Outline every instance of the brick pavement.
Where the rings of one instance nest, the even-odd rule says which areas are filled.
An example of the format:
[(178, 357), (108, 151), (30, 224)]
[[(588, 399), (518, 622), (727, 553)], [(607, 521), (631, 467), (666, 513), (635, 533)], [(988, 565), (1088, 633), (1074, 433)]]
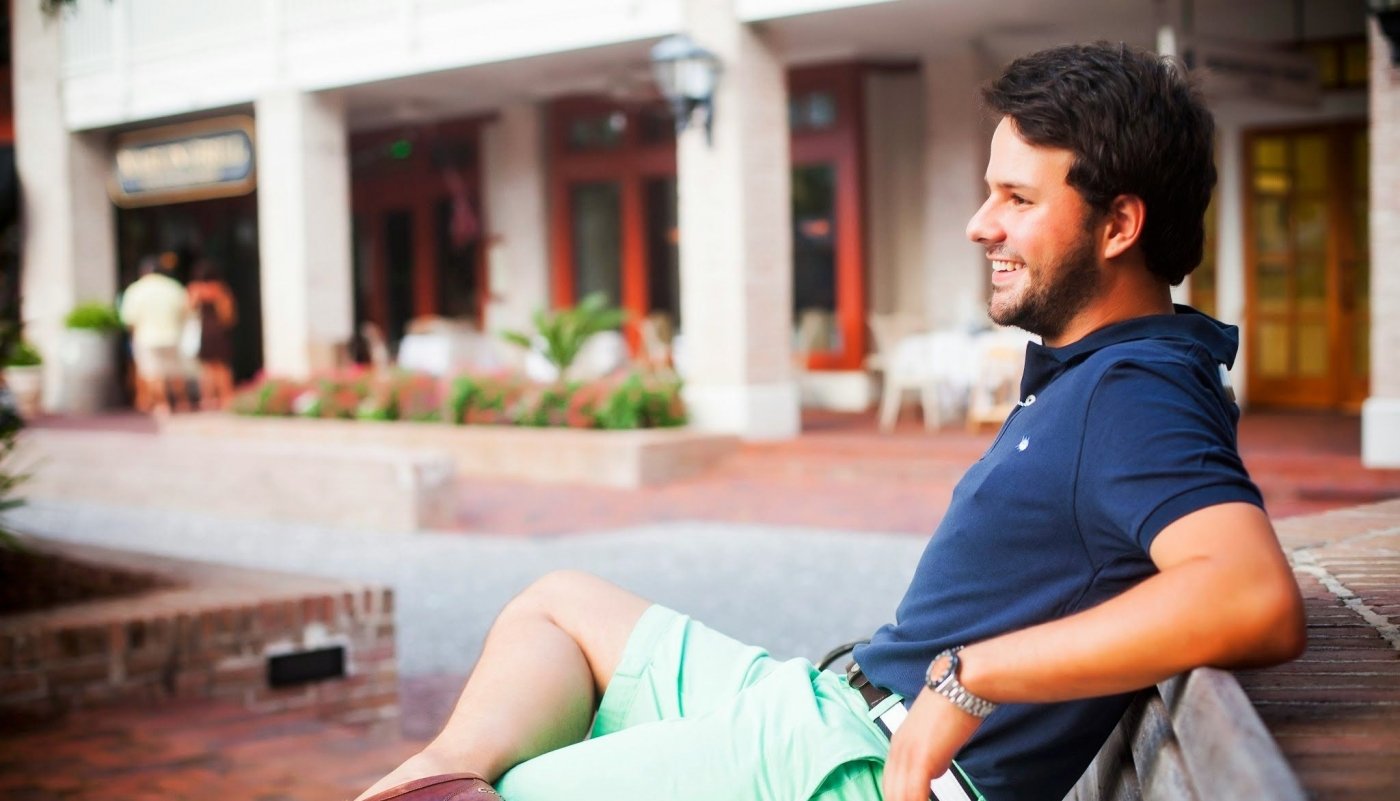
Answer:
[[(0, 797), (18, 799), (257, 799), (261, 801), (325, 801), (348, 798), (415, 748), (461, 677), (424, 677), (405, 681), (403, 701), (406, 738), (392, 742), (371, 742), (360, 731), (295, 715), (257, 716), (226, 706), (209, 704), (94, 710), (45, 727), (17, 730), (0, 720)], [(463, 490), (461, 528), (523, 535), (588, 531), (669, 519), (736, 520), (925, 534), (946, 508), (953, 481), (992, 438), (950, 430), (930, 435), (907, 423), (890, 438), (876, 433), (870, 416), (810, 415), (805, 436), (793, 442), (747, 445), (723, 468), (702, 478), (652, 490), (614, 491), (475, 481)], [(1308, 601), (1313, 645), (1296, 664), (1245, 675), (1243, 682), (1315, 798), (1334, 801), (1394, 798), (1400, 785), (1400, 653), (1393, 622), (1400, 611), (1400, 504), (1280, 523), (1280, 535), (1293, 554)], [(1366, 471), (1358, 463), (1359, 427), (1353, 417), (1257, 414), (1244, 418), (1240, 445), (1276, 519), (1314, 513), (1400, 495), (1400, 471)], [(126, 419), (119, 424), (139, 430), (142, 421)]]
[(1239, 672), (1239, 680), (1314, 801), (1392, 801), (1400, 796), (1400, 616), (1400, 500), (1279, 521), (1277, 528), (1304, 593), (1309, 625), (1309, 648), (1299, 660), (1272, 669)]

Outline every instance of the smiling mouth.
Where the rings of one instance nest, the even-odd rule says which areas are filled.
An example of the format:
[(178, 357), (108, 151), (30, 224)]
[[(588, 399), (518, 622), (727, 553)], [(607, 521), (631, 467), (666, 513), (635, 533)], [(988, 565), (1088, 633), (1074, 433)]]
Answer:
[(1001, 260), (992, 260), (992, 271), (998, 273), (1007, 273), (1016, 271), (1022, 268), (1024, 263)]

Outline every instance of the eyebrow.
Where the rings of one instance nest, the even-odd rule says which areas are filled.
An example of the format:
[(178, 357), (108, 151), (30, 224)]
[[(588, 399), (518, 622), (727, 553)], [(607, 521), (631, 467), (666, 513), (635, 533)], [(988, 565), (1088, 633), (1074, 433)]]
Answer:
[(1022, 183), (1014, 181), (993, 181), (984, 179), (989, 187), (994, 188), (1013, 191), (1022, 190), (1026, 190), (1034, 188), (1029, 184)]

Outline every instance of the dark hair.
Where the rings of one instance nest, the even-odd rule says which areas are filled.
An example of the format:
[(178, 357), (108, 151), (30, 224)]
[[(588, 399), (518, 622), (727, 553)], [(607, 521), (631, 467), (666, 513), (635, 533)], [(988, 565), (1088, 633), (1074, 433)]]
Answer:
[(1217, 177), (1213, 157), (1214, 121), (1199, 93), (1182, 68), (1169, 59), (1120, 44), (1101, 43), (1055, 47), (1015, 60), (1002, 76), (983, 89), (984, 102), (993, 110), (1013, 120), (1018, 135), (1033, 145), (1067, 149), (1075, 155), (1066, 179), (1095, 210), (1106, 213), (1115, 197), (1126, 194), (1142, 198), (1147, 212), (1140, 241), (1149, 271), (1171, 284), (1179, 284), (1202, 260), (1204, 236), (1204, 215)]
[(164, 273), (161, 262), (159, 257), (155, 255), (147, 255), (140, 258), (138, 262), (138, 276), (144, 276), (149, 274)]

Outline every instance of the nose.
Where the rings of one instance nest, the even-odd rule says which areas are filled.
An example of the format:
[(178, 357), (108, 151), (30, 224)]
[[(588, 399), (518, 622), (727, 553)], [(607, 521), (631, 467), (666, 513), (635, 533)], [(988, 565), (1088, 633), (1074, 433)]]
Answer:
[(1001, 228), (996, 223), (991, 208), (994, 198), (989, 196), (968, 221), (965, 231), (967, 238), (972, 241), (984, 245), (1000, 241), (1003, 235)]

